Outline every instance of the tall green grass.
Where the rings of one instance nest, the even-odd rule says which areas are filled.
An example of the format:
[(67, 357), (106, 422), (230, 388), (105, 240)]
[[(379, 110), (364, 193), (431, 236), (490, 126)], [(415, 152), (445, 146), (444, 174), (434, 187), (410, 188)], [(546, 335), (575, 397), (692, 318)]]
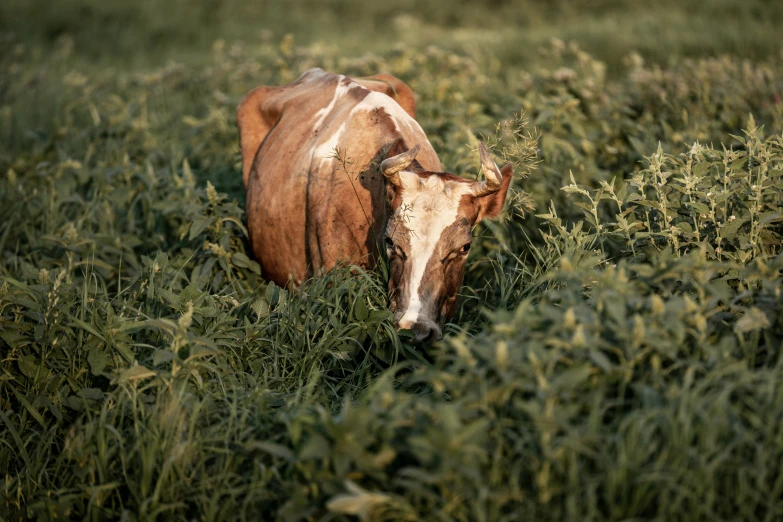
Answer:
[[(781, 207), (783, 203), (783, 65), (778, 57), (750, 60), (733, 57), (687, 58), (666, 67), (631, 53), (615, 74), (581, 46), (556, 40), (539, 49), (540, 65), (521, 70), (497, 59), (489, 49), (408, 45), (356, 58), (326, 47), (273, 39), (256, 45), (215, 44), (205, 64), (174, 64), (139, 72), (88, 65), (73, 59), (65, 40), (43, 55), (26, 46), (0, 58), (3, 103), (0, 116), (0, 371), (0, 516), (5, 519), (404, 520), (775, 520), (783, 516), (783, 412)], [(407, 81), (418, 95), (419, 119), (445, 165), (467, 178), (478, 176), (477, 139), (490, 143), (498, 160), (513, 162), (517, 175), (503, 220), (478, 226), (457, 315), (440, 344), (418, 348), (393, 327), (385, 292), (385, 273), (338, 269), (292, 293), (266, 282), (247, 248), (234, 110), (241, 97), (255, 85), (285, 83), (313, 65), (358, 76), (388, 71)]]

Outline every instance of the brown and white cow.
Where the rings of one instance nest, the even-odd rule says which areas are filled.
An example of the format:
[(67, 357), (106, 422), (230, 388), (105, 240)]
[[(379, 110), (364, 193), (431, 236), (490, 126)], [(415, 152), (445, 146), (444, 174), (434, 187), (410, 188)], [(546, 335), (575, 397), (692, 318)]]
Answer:
[(280, 284), (298, 284), (315, 273), (345, 262), (371, 269), (381, 258), (379, 243), (383, 237), (390, 266), (389, 290), (392, 311), (398, 327), (412, 329), (420, 342), (440, 338), (444, 322), (454, 314), (470, 245), (472, 228), (480, 219), (496, 217), (503, 207), (513, 170), (509, 164), (500, 171), (482, 144), (479, 148), (485, 181), (470, 181), (445, 172), (434, 150), (415, 118), (414, 94), (404, 82), (387, 75), (356, 79), (312, 68), (290, 84), (277, 87), (259, 87), (248, 93), (237, 110), (251, 248), (266, 277)]

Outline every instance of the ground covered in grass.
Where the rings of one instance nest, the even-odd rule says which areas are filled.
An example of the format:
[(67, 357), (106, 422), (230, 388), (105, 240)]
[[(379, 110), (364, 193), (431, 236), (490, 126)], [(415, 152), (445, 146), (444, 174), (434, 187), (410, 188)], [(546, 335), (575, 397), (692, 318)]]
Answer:
[[(531, 52), (540, 58), (523, 69), (499, 58), (492, 48), (459, 42), (471, 29), (443, 45), (404, 42), (428, 26), (411, 16), (397, 19), (395, 43), (373, 53), (351, 54), (320, 44), (298, 46), (291, 37), (241, 44), (219, 39), (200, 60), (138, 69), (91, 63), (67, 37), (48, 43), (4, 34), (9, 51), (0, 60), (0, 519), (241, 520), (777, 520), (783, 517), (783, 257), (783, 56), (753, 54), (751, 58), (682, 52), (667, 64), (629, 50), (614, 70), (576, 43), (554, 40)], [(449, 170), (471, 178), (478, 175), (477, 139), (490, 143), (497, 160), (515, 163), (514, 194), (501, 221), (478, 226), (457, 315), (440, 343), (423, 350), (393, 328), (385, 294), (385, 273), (331, 272), (293, 293), (268, 284), (248, 254), (234, 110), (241, 97), (255, 85), (286, 83), (313, 66), (359, 76), (389, 71), (409, 83), (418, 96), (418, 118)]]

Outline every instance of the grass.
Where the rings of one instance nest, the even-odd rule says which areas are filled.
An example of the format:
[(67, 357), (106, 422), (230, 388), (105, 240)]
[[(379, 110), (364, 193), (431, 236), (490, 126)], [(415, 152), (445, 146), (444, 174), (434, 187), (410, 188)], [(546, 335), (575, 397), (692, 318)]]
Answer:
[(555, 38), (579, 41), (587, 51), (600, 56), (613, 72), (621, 70), (623, 59), (631, 49), (662, 65), (688, 56), (699, 57), (730, 53), (758, 59), (779, 53), (778, 28), (783, 19), (783, 9), (779, 4), (756, 0), (739, 4), (730, 0), (645, 2), (636, 0), (603, 0), (592, 2), (561, 0), (492, 0), (487, 2), (427, 0), (398, 0), (392, 4), (351, 0), (293, 0), (284, 2), (225, 0), (189, 0), (96, 2), (92, 0), (60, 0), (55, 7), (44, 0), (6, 0), (0, 8), (0, 32), (11, 32), (42, 56), (64, 39), (72, 43), (75, 54), (86, 64), (142, 68), (158, 67), (171, 61), (203, 63), (215, 40), (274, 43), (291, 33), (301, 45), (319, 44), (339, 50), (342, 55), (385, 52), (400, 42), (421, 49), (433, 44), (450, 51), (465, 47), (479, 48), (511, 67), (526, 67), (539, 62), (535, 50)]
[[(310, 17), (285, 17), (275, 4), (262, 6), (272, 31), (259, 40), (251, 16), (237, 17), (232, 2), (176, 4), (182, 19), (172, 26), (153, 2), (95, 4), (71, 0), (34, 18), (40, 4), (5, 2), (0, 11), (11, 51), (0, 56), (0, 451), (0, 515), (3, 519), (404, 520), (778, 520), (783, 514), (782, 286), (783, 65), (773, 30), (777, 6), (715, 2), (691, 15), (689, 1), (654, 8), (634, 3), (531, 3), (493, 2), (486, 13), (469, 3), (448, 11), (426, 2), (385, 29), (386, 7), (332, 1), (326, 11), (304, 2), (287, 6)], [(393, 328), (385, 292), (385, 274), (335, 270), (292, 293), (266, 282), (248, 252), (234, 111), (239, 99), (255, 85), (285, 83), (313, 65), (358, 76), (387, 71), (407, 81), (418, 95), (419, 120), (447, 167), (470, 178), (478, 175), (477, 138), (490, 143), (497, 158), (516, 164), (511, 201), (501, 221), (478, 226), (457, 314), (440, 343), (423, 350)], [(355, 34), (335, 35), (333, 21), (367, 21)], [(371, 30), (394, 36), (360, 47)]]

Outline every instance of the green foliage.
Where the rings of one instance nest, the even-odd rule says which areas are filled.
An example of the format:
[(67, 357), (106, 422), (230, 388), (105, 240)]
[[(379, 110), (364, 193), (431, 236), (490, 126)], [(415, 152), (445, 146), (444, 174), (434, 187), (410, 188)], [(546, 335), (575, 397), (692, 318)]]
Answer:
[[(12, 520), (40, 519), (459, 520), (737, 520), (774, 520), (783, 516), (782, 371), (783, 65), (779, 59), (698, 58), (661, 68), (632, 53), (617, 74), (576, 44), (553, 41), (540, 52), (542, 65), (524, 70), (502, 63), (485, 49), (407, 45), (353, 59), (322, 46), (297, 47), (288, 38), (244, 47), (216, 42), (208, 65), (171, 65), (142, 73), (88, 67), (68, 57), (68, 44), (45, 57), (28, 56), (23, 48), (0, 58), (0, 141), (0, 417), (0, 518)], [(478, 176), (478, 138), (516, 168), (510, 203), (502, 219), (477, 226), (459, 312), (443, 341), (425, 350), (392, 327), (383, 274), (344, 268), (316, 278), (295, 293), (266, 282), (246, 243), (234, 107), (257, 84), (283, 84), (313, 65), (358, 76), (386, 71), (405, 79), (417, 93), (419, 119), (448, 170), (469, 177)]]
[[(745, 264), (758, 256), (773, 255), (781, 250), (780, 223), (783, 219), (781, 191), (783, 187), (783, 135), (762, 141), (751, 117), (747, 138), (734, 137), (745, 145), (742, 149), (716, 151), (695, 143), (689, 152), (676, 156), (664, 154), (660, 146), (655, 154), (646, 159), (650, 167), (636, 173), (616, 192), (612, 183), (600, 180), (601, 188), (591, 192), (577, 185), (573, 178), (563, 191), (584, 196), (589, 203), (575, 203), (584, 213), (584, 223), (589, 224), (591, 233), (584, 236), (592, 245), (599, 243), (606, 254), (613, 239), (623, 241), (624, 253), (643, 259), (643, 252), (658, 253), (665, 250), (680, 253), (703, 248), (710, 259), (729, 259)], [(567, 231), (553, 209), (551, 213), (537, 216), (548, 221), (561, 237), (567, 237)], [(601, 217), (603, 200), (609, 201), (615, 222), (604, 222)], [(553, 235), (545, 234), (548, 243), (557, 242)]]

